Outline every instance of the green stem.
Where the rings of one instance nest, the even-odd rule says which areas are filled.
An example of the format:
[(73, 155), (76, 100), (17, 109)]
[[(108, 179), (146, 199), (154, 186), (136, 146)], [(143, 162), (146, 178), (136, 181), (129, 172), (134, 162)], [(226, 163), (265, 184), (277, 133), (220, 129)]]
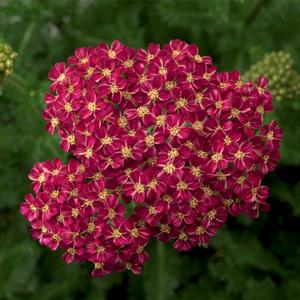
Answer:
[(26, 95), (29, 95), (29, 91), (27, 90), (26, 83), (21, 77), (14, 73), (12, 73), (8, 78), (10, 84), (12, 84), (17, 90)]
[(24, 52), (25, 48), (26, 50), (27, 45), (29, 42), (34, 29), (36, 23), (35, 21), (31, 21), (28, 25), (27, 29), (26, 30), (20, 43), (19, 50), (18, 52), (20, 56), (22, 56)]
[(164, 279), (165, 269), (165, 246), (162, 241), (157, 240), (156, 242), (157, 250), (157, 264), (158, 268), (157, 273), (157, 300), (164, 300), (166, 299), (165, 290), (165, 283)]
[[(270, 0), (257, 0), (257, 1), (247, 17), (246, 18), (242, 26), (241, 27), (239, 32), (237, 38), (238, 39), (242, 40), (246, 33), (246, 31), (251, 24), (254, 23), (254, 22), (259, 15), (261, 11), (264, 7), (269, 1)], [(239, 69), (242, 59), (242, 50), (241, 50), (237, 53), (236, 58), (235, 65), (235, 69)]]
[(9, 77), (9, 83), (13, 85), (16, 89), (28, 97), (29, 100), (28, 103), (32, 108), (32, 110), (40, 119), (40, 111), (38, 110), (36, 105), (35, 105), (29, 90), (28, 89), (27, 82), (20, 76), (17, 73), (13, 72)]
[(59, 152), (55, 146), (54, 147), (53, 141), (53, 137), (49, 138), (47, 138), (47, 140), (49, 148), (54, 156), (58, 158), (62, 157), (61, 156), (61, 152), (60, 154)]

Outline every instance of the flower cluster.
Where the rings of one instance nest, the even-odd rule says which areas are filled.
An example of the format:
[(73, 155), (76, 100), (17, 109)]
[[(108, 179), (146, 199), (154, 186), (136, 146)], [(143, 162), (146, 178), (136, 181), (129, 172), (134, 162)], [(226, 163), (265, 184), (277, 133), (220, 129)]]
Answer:
[(94, 264), (93, 276), (100, 276), (115, 271), (130, 270), (134, 273), (140, 273), (142, 265), (149, 258), (145, 248), (152, 236), (164, 242), (171, 241), (176, 250), (185, 251), (208, 242), (225, 223), (228, 215), (246, 214), (251, 218), (257, 217), (260, 210), (265, 212), (270, 208), (267, 202), (268, 188), (261, 184), (263, 176), (274, 169), (279, 158), (279, 148), (282, 132), (275, 121), (263, 126), (264, 114), (272, 109), (272, 99), (267, 87), (267, 80), (261, 77), (256, 83), (241, 81), (238, 72), (217, 72), (210, 57), (200, 55), (198, 47), (179, 40), (172, 40), (161, 49), (158, 44), (150, 44), (147, 49), (133, 50), (116, 41), (110, 46), (102, 43), (95, 47), (76, 49), (75, 54), (68, 59), (68, 65), (62, 62), (55, 65), (48, 75), (52, 82), (45, 98), (46, 106), (43, 116), (47, 123), (46, 128), (52, 134), (57, 131), (61, 139), (61, 148), (73, 156), (65, 165), (58, 159), (36, 163), (29, 175), (35, 195), (29, 193), (21, 205), (21, 213), (30, 222), (33, 237), (53, 250), (60, 248), (64, 250), (63, 258), (66, 262), (77, 261), (88, 261)]
[(268, 78), (269, 82), (269, 87), (275, 100), (293, 99), (300, 95), (300, 75), (294, 68), (294, 61), (289, 52), (277, 51), (279, 52), (273, 52), (266, 54), (264, 58), (260, 61), (255, 64), (245, 73), (243, 77), (248, 80), (249, 79), (254, 79), (263, 74)]
[(5, 43), (0, 41), (0, 86), (1, 86), (3, 82), (5, 77), (11, 74), (13, 70), (13, 64), (16, 57), (16, 53), (13, 50), (9, 45)]

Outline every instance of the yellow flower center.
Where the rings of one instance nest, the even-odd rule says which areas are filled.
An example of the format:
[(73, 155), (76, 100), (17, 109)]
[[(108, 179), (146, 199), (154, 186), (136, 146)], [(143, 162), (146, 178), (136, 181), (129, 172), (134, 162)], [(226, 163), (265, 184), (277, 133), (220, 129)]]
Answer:
[(150, 53), (148, 53), (147, 56), (147, 60), (148, 62), (154, 58), (154, 55)]
[(170, 129), (170, 135), (173, 136), (178, 136), (178, 135), (180, 131), (180, 130), (179, 126), (175, 126), (171, 128)]
[(198, 178), (201, 177), (202, 173), (201, 169), (202, 168), (193, 166), (192, 165), (191, 170), (192, 175)]
[(203, 78), (207, 80), (209, 80), (211, 78), (211, 74), (210, 74), (206, 72), (203, 74)]
[(217, 172), (216, 176), (217, 174), (217, 180), (220, 181), (225, 181), (226, 180), (226, 176), (223, 172), (219, 171), (220, 172)]
[(180, 232), (179, 237), (180, 240), (187, 241), (188, 239), (188, 237), (186, 233), (182, 232)]
[(73, 85), (69, 85), (68, 88), (68, 92), (69, 94), (73, 94), (74, 92), (74, 86)]
[(215, 209), (212, 210), (207, 213), (207, 216), (209, 220), (213, 220), (216, 216), (217, 212)]
[(196, 208), (198, 204), (198, 202), (197, 198), (193, 197), (189, 200), (189, 206), (192, 208)]
[(127, 68), (132, 68), (132, 67), (134, 63), (135, 62), (131, 59), (129, 59), (123, 62), (123, 66)]
[(166, 75), (167, 73), (167, 69), (163, 67), (160, 67), (159, 70), (159, 74), (162, 75)]
[(203, 94), (201, 93), (197, 93), (195, 98), (195, 102), (198, 104), (201, 104), (203, 99)]
[(122, 234), (119, 230), (120, 229), (114, 229), (112, 233), (112, 237), (115, 238), (119, 238), (123, 235)]
[(233, 199), (224, 199), (223, 204), (224, 206), (228, 207), (229, 206), (233, 203)]
[(157, 211), (155, 207), (153, 206), (149, 206), (148, 210), (149, 212), (149, 214), (154, 215), (158, 214), (157, 213)]
[(264, 112), (264, 107), (261, 105), (257, 107), (256, 111), (261, 114), (265, 113)]
[(53, 240), (57, 242), (59, 242), (61, 239), (59, 235), (57, 234), (53, 234), (52, 237)]
[(90, 235), (93, 231), (94, 233), (95, 225), (93, 222), (90, 222), (91, 223), (88, 223), (87, 231)]
[(87, 158), (91, 158), (93, 154), (93, 149), (89, 148), (85, 150), (87, 151), (84, 152), (84, 156)]
[(41, 173), (40, 175), (39, 173), (38, 180), (39, 183), (43, 183), (45, 181), (45, 177), (44, 173)]
[(116, 52), (110, 49), (108, 52), (108, 54), (109, 58), (114, 59), (116, 58)]
[(203, 61), (202, 57), (198, 54), (194, 56), (194, 60), (198, 63), (201, 63)]
[(98, 262), (94, 264), (95, 269), (99, 270), (97, 269), (103, 269), (104, 265), (104, 263), (100, 263)]
[(108, 211), (108, 216), (110, 220), (115, 219), (113, 218), (117, 215), (116, 214), (115, 210), (110, 208)]
[(152, 179), (148, 185), (148, 186), (150, 189), (154, 189), (157, 185), (158, 184), (158, 180), (154, 178), (155, 179)]
[(36, 210), (37, 212), (37, 209), (32, 203), (30, 206), (31, 211), (35, 212)]
[(243, 185), (246, 179), (246, 177), (245, 176), (241, 176), (237, 179), (237, 183), (241, 185)]
[(138, 117), (142, 118), (143, 117), (147, 114), (149, 113), (149, 111), (147, 107), (145, 106), (140, 106), (142, 107), (138, 107), (137, 110)]
[(242, 160), (243, 159), (245, 155), (242, 151), (238, 150), (234, 155), (235, 158), (239, 160)]
[(163, 171), (168, 174), (172, 174), (174, 173), (176, 169), (174, 165), (172, 163), (168, 163), (163, 167)]
[(202, 189), (205, 195), (208, 196), (212, 196), (213, 194), (212, 188), (211, 190), (210, 187), (206, 186), (205, 186), (203, 187), (202, 188)]
[(109, 88), (111, 93), (117, 93), (119, 90), (118, 86), (116, 84), (112, 83)]
[(185, 107), (187, 104), (187, 100), (184, 98), (179, 98), (175, 103), (176, 109), (179, 109)]
[(111, 137), (107, 136), (105, 136), (105, 137), (101, 139), (101, 143), (104, 145), (111, 145), (113, 143), (113, 139)]
[(145, 188), (144, 185), (138, 182), (134, 184), (134, 188), (136, 193), (143, 193), (145, 192)]
[(178, 191), (179, 190), (186, 190), (188, 188), (187, 184), (183, 181), (179, 181), (181, 182), (178, 182), (176, 187)]
[(165, 86), (166, 90), (170, 91), (173, 90), (176, 85), (176, 82), (172, 81), (167, 81), (165, 84)]
[(154, 145), (154, 136), (150, 135), (149, 135), (145, 137), (145, 142), (147, 147), (153, 147)]
[(143, 74), (143, 76), (142, 74), (139, 78), (139, 83), (141, 84), (146, 82), (147, 80), (147, 76)]
[(72, 208), (72, 209), (71, 213), (72, 217), (77, 218), (79, 214), (79, 210), (76, 208)]
[(158, 98), (159, 94), (157, 89), (151, 89), (148, 94), (149, 98), (152, 100), (154, 100)]
[(72, 134), (67, 136), (67, 141), (70, 145), (74, 145), (75, 143), (75, 135)]
[(173, 200), (174, 199), (170, 196), (172, 195), (166, 194), (164, 194), (162, 198), (164, 202), (169, 203), (171, 203)]
[(195, 231), (196, 235), (203, 235), (206, 231), (206, 229), (204, 227), (200, 226), (198, 226)]
[(137, 228), (133, 228), (130, 232), (131, 236), (135, 238), (139, 237), (139, 232)]
[(65, 74), (63, 73), (61, 74), (60, 74), (57, 80), (57, 81), (61, 82), (65, 80), (66, 78)]
[(166, 120), (166, 116), (164, 115), (160, 115), (156, 117), (156, 126), (159, 126), (160, 127), (165, 125)]
[(154, 156), (147, 159), (147, 164), (153, 166), (156, 164), (157, 160), (158, 159)]
[(94, 72), (94, 68), (93, 67), (89, 67), (86, 72), (85, 77), (87, 79), (89, 79), (92, 75)]
[(99, 254), (104, 252), (105, 250), (106, 249), (102, 246), (98, 246), (97, 249), (97, 253)]
[(177, 157), (179, 154), (177, 149), (171, 149), (168, 153), (168, 157), (172, 159), (173, 158)]
[(121, 148), (121, 152), (123, 156), (123, 157), (127, 159), (132, 157), (132, 149), (130, 147), (126, 146), (122, 146)]
[(274, 132), (270, 130), (267, 134), (266, 139), (270, 141), (273, 140), (274, 136)]
[(125, 116), (121, 116), (120, 118), (119, 116), (118, 122), (118, 126), (122, 128), (125, 128), (128, 124), (127, 120)]
[(58, 126), (60, 122), (58, 118), (56, 117), (52, 117), (51, 122), (52, 127), (54, 127), (54, 128)]
[(167, 224), (161, 224), (160, 228), (161, 232), (169, 234), (171, 230), (170, 226)]
[(196, 121), (192, 124), (192, 128), (197, 131), (202, 131), (203, 129), (203, 122), (202, 122), (198, 120)]
[(51, 192), (50, 197), (53, 199), (57, 199), (57, 198), (59, 195), (59, 191), (55, 190)]
[(89, 102), (87, 106), (88, 110), (91, 112), (95, 112), (97, 108), (96, 103), (94, 102)]
[(223, 159), (223, 154), (221, 153), (214, 153), (211, 157), (212, 160), (214, 161), (218, 161)]
[(101, 200), (105, 200), (106, 199), (108, 195), (108, 192), (105, 188), (104, 190), (98, 193), (98, 198)]
[(79, 60), (81, 64), (86, 64), (88, 61), (88, 59), (89, 58), (85, 57)]
[(42, 210), (41, 208), (42, 213), (45, 213), (49, 211), (49, 206), (50, 205), (46, 204), (42, 207)]
[(101, 74), (105, 77), (110, 77), (111, 75), (111, 70), (107, 68), (104, 68), (101, 72)]
[(202, 150), (198, 150), (200, 151), (197, 151), (197, 155), (201, 158), (207, 158), (208, 157), (208, 153)]
[(69, 192), (69, 195), (72, 197), (77, 197), (78, 195), (78, 190), (75, 188), (73, 189)]
[(178, 50), (174, 50), (173, 49), (172, 54), (174, 58), (177, 57), (180, 53), (180, 51)]
[(192, 73), (187, 73), (187, 77), (186, 80), (190, 83), (192, 83), (194, 80)]
[(215, 106), (217, 109), (221, 109), (222, 107), (222, 102), (223, 101), (219, 100), (215, 102)]
[(64, 107), (65, 111), (69, 113), (73, 111), (71, 110), (73, 110), (71, 105), (68, 101), (67, 103), (65, 103)]
[(233, 117), (237, 117), (240, 113), (239, 109), (235, 108), (232, 108), (231, 111), (231, 116)]
[(228, 136), (227, 136), (224, 138), (224, 142), (226, 145), (230, 145), (232, 142), (231, 138)]

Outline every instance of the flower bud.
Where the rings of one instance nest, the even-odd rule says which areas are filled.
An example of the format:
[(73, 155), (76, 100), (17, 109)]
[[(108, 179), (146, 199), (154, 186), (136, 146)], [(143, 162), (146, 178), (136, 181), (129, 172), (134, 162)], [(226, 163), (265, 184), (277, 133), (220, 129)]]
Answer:
[(4, 42), (0, 41), (0, 86), (2, 85), (5, 77), (10, 75), (13, 71), (13, 66), (17, 55), (13, 50), (11, 46)]
[(262, 60), (251, 66), (249, 70), (244, 74), (243, 78), (246, 80), (251, 80), (255, 81), (255, 79), (263, 74), (269, 81), (268, 86), (275, 100), (292, 99), (300, 95), (300, 75), (293, 67), (294, 63), (293, 59), (289, 53), (282, 51), (273, 52), (266, 54)]

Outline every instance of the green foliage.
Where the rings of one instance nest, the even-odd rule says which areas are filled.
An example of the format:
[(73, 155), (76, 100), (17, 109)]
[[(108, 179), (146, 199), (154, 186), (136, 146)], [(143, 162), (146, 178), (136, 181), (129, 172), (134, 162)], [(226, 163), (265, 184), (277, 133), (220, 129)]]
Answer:
[(196, 299), (223, 300), (300, 299), (300, 241), (297, 226), (300, 220), (300, 176), (300, 97), (295, 95), (289, 99), (274, 102), (274, 112), (269, 117), (277, 119), (284, 130), (281, 164), (275, 172), (267, 176), (265, 183), (270, 186), (272, 210), (269, 214), (264, 214), (256, 221), (249, 221), (246, 217), (230, 218), (228, 225), (216, 236), (208, 247), (193, 250), (188, 253), (177, 253), (171, 246), (155, 242), (149, 246), (150, 259), (140, 277), (128, 273), (116, 274), (100, 279), (92, 279), (89, 274), (91, 266), (75, 264), (68, 265), (60, 260), (61, 253), (54, 253), (40, 246), (30, 238), (27, 224), (18, 214), (19, 204), (24, 194), (30, 191), (27, 175), (34, 162), (55, 157), (67, 158), (59, 148), (59, 142), (57, 136), (51, 137), (44, 129), (44, 123), (41, 117), (44, 93), (48, 89), (47, 72), (55, 62), (64, 60), (77, 47), (96, 44), (100, 41), (110, 42), (116, 38), (132, 47), (144, 47), (150, 42), (164, 43), (176, 37), (199, 45), (202, 55), (211, 55), (220, 69), (231, 70), (237, 68), (244, 72), (270, 52), (284, 51), (293, 57), (295, 72), (300, 73), (300, 42), (298, 29), (300, 25), (300, 6), (298, 0), (173, 0), (149, 1), (127, 0), (60, 0), (1, 0), (0, 5), (0, 35), (18, 54), (14, 67), (14, 73), (5, 81), (0, 100), (0, 300), (113, 299), (130, 299), (185, 300)]

